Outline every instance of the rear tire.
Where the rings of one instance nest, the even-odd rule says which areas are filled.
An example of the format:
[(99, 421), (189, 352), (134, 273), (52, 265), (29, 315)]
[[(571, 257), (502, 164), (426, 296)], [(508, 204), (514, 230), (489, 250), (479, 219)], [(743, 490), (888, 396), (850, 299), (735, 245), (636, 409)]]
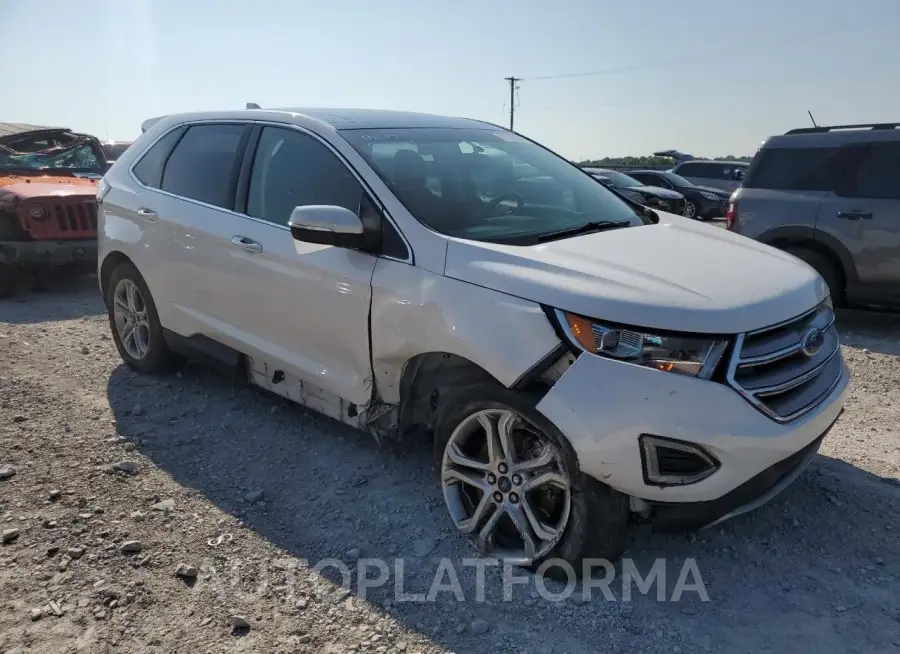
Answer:
[[(602, 559), (612, 562), (619, 558), (626, 547), (631, 516), (628, 497), (580, 472), (576, 454), (564, 435), (545, 417), (535, 409), (537, 397), (507, 389), (495, 383), (479, 383), (454, 393), (442, 401), (435, 432), (434, 452), (447, 508), (455, 525), (463, 535), (468, 535), (483, 554), (507, 559), (511, 563), (536, 571), (544, 561), (563, 560), (574, 570), (576, 577), (583, 577), (584, 559)], [(537, 435), (534, 442), (540, 455), (536, 458), (519, 450), (522, 441), (516, 441), (516, 454), (508, 469), (492, 467), (482, 470), (463, 468), (462, 472), (486, 486), (497, 497), (506, 494), (511, 502), (494, 502), (494, 510), (503, 515), (491, 531), (490, 542), (478, 542), (477, 535), (485, 525), (492, 523), (492, 511), (485, 511), (483, 520), (469, 520), (477, 511), (472, 509), (479, 498), (470, 501), (462, 515), (475, 526), (463, 532), (460, 522), (460, 505), (456, 503), (452, 483), (459, 483), (453, 479), (448, 483), (448, 471), (452, 474), (461, 470), (448, 457), (462, 458), (468, 463), (476, 458), (469, 450), (459, 447), (459, 433), (472, 418), (487, 414), (514, 416), (516, 428), (509, 427), (507, 433), (524, 434), (526, 438)], [(511, 517), (517, 504), (531, 512), (527, 524), (534, 525), (530, 518), (535, 516), (543, 530), (560, 532), (556, 538), (544, 538), (537, 529), (528, 529), (543, 545), (532, 559), (509, 544), (509, 533), (498, 533), (507, 516)], [(555, 520), (547, 521), (547, 495), (555, 496), (543, 486), (528, 490), (531, 479), (554, 474), (568, 481), (568, 502), (556, 495), (556, 507), (567, 506), (567, 516), (561, 530)], [(550, 450), (556, 455), (552, 464), (524, 471), (530, 463), (542, 459)], [(558, 565), (547, 565), (546, 576), (566, 579), (567, 571)], [(496, 422), (497, 432), (503, 431), (501, 418)], [(519, 488), (521, 498), (512, 497)], [(530, 499), (533, 493), (541, 496)]]
[[(154, 301), (146, 284), (139, 272), (131, 262), (126, 261), (119, 264), (112, 272), (104, 292), (113, 340), (124, 363), (134, 370), (146, 374), (172, 371), (182, 360), (170, 351), (166, 343), (163, 330)], [(133, 301), (129, 303), (127, 298), (129, 290)]]
[(829, 257), (817, 251), (802, 246), (786, 247), (784, 251), (796, 257), (811, 266), (824, 280), (829, 290), (834, 306), (844, 306), (845, 302), (846, 291), (843, 273), (833, 262)]

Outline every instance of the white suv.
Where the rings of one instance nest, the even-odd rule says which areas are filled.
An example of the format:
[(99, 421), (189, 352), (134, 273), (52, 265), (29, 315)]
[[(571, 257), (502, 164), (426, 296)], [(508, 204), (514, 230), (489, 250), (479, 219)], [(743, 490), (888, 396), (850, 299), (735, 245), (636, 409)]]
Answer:
[(112, 167), (100, 185), (99, 277), (115, 342), (126, 364), (149, 374), (168, 368), (183, 355), (197, 355), (224, 364), (259, 386), (380, 438), (433, 433), (440, 483), (451, 520), (482, 552), (529, 567), (549, 559), (617, 558), (623, 550), (630, 521), (648, 521), (660, 528), (696, 529), (763, 504), (798, 476), (842, 411), (849, 382), (824, 281), (795, 257), (723, 230), (631, 204), (558, 155), (517, 134), (486, 122), (409, 113), (355, 110), (256, 109), (175, 115), (145, 122), (145, 132)]

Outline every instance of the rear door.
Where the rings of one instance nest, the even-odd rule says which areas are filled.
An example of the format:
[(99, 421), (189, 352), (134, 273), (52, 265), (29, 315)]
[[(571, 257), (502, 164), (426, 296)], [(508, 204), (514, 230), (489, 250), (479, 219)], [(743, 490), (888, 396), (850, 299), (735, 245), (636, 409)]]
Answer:
[(842, 159), (834, 191), (822, 203), (818, 214), (817, 229), (838, 239), (849, 251), (855, 265), (859, 286), (852, 290), (859, 301), (877, 304), (900, 305), (900, 142), (885, 142), (846, 147), (846, 158)]
[(184, 336), (202, 335), (226, 342), (233, 331), (227, 317), (227, 306), (236, 300), (231, 292), (235, 280), (233, 267), (229, 265), (233, 253), (230, 244), (235, 224), (240, 218), (233, 211), (236, 185), (244, 150), (251, 130), (250, 125), (234, 122), (206, 122), (190, 125), (169, 156), (163, 168), (160, 189), (153, 199), (151, 208), (158, 219), (158, 240), (154, 252), (161, 263), (159, 276), (164, 282), (169, 322), (166, 326)]

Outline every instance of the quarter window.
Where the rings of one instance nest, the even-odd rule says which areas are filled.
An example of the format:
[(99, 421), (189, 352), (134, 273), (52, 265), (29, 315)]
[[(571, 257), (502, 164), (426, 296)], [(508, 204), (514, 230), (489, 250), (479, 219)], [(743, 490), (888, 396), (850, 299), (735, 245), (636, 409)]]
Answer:
[(257, 148), (250, 180), (247, 207), (248, 215), (281, 225), (286, 225), (294, 208), (307, 205), (332, 205), (344, 207), (359, 215), (362, 188), (350, 171), (328, 148), (313, 138), (294, 130), (266, 126), (262, 133)]
[(248, 128), (235, 124), (192, 125), (177, 145), (165, 165), (162, 176), (162, 190), (219, 207), (232, 208), (242, 150), (243, 136)]
[(169, 132), (156, 142), (140, 159), (133, 169), (134, 174), (144, 185), (154, 188), (160, 188), (163, 170), (167, 159), (172, 150), (184, 132), (184, 128), (178, 128)]
[(760, 150), (743, 185), (747, 188), (778, 190), (828, 191), (832, 188), (833, 181), (831, 172), (834, 167), (832, 163), (839, 152), (839, 148), (778, 148)]

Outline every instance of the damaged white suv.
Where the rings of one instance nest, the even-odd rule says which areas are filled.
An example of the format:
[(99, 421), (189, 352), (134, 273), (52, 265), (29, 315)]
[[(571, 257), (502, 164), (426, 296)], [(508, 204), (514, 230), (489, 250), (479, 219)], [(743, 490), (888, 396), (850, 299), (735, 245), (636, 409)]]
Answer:
[(800, 474), (841, 412), (849, 383), (825, 283), (809, 266), (790, 255), (717, 228), (631, 204), (558, 155), (517, 134), (481, 121), (387, 111), (253, 109), (175, 115), (147, 121), (144, 133), (113, 166), (99, 186), (99, 277), (116, 345), (128, 366), (147, 373), (164, 370), (186, 354), (200, 355), (227, 366), (263, 388), (382, 438), (412, 433), (433, 434), (445, 505), (455, 526), (482, 551), (526, 566), (557, 557), (576, 564), (585, 558), (616, 559), (624, 549), (629, 522), (649, 521), (659, 528), (696, 529), (765, 503)]

